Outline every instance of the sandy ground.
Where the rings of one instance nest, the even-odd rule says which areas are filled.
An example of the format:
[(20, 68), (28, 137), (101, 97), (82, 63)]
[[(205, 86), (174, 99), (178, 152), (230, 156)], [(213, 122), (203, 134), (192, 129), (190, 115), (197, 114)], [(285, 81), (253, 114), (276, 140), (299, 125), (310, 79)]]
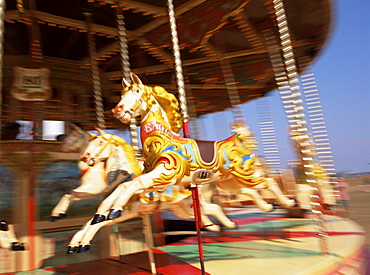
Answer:
[(370, 192), (366, 188), (366, 192), (364, 191), (351, 184), (350, 189), (350, 202), (349, 207), (347, 213), (347, 217), (352, 220), (356, 222), (360, 225), (366, 230), (367, 234), (367, 244), (370, 249)]
[[(368, 266), (366, 275), (370, 275), (370, 188), (365, 188), (360, 187), (356, 184), (350, 183), (350, 202), (349, 207), (347, 213), (347, 217), (362, 226), (366, 230), (367, 236), (367, 243), (368, 251), (367, 258)], [(370, 187), (370, 186), (365, 187)]]

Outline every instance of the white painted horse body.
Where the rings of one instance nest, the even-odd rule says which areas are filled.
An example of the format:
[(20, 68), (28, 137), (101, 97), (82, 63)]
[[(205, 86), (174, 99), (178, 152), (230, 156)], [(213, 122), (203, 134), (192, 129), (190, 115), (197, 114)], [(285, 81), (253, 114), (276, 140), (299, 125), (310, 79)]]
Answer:
[(271, 211), (273, 206), (264, 201), (257, 190), (264, 189), (271, 191), (284, 207), (292, 207), (295, 202), (286, 197), (273, 179), (268, 179), (256, 174), (262, 174), (250, 150), (245, 144), (247, 137), (242, 134), (236, 134), (225, 140), (206, 144), (208, 149), (217, 153), (206, 159), (200, 151), (201, 143), (191, 139), (182, 138), (177, 132), (182, 128), (181, 116), (178, 112), (178, 103), (175, 97), (160, 87), (150, 87), (143, 85), (140, 79), (134, 74), (130, 74), (134, 83), (130, 86), (128, 82), (123, 80), (124, 88), (121, 100), (112, 111), (115, 117), (124, 123), (129, 123), (132, 117), (141, 116), (141, 135), (145, 164), (145, 173), (129, 182), (121, 184), (105, 199), (96, 212), (96, 216), (103, 216), (110, 210), (108, 219), (113, 219), (119, 217), (122, 208), (135, 193), (145, 190), (160, 189), (175, 185), (187, 187), (192, 183), (196, 182), (207, 183), (216, 182), (219, 187), (234, 194), (243, 194), (248, 195), (255, 201), (259, 208), (265, 211)]
[[(131, 178), (132, 176), (141, 174), (142, 170), (139, 163), (136, 159), (132, 147), (129, 145), (122, 139), (117, 136), (112, 136), (112, 141), (114, 144), (114, 152), (108, 157), (106, 162), (98, 161), (92, 165), (83, 160), (84, 154), (82, 155), (78, 165), (81, 171), (80, 186), (71, 191), (69, 194), (65, 194), (51, 212), (50, 220), (53, 221), (66, 216), (66, 213), (72, 202), (91, 198), (100, 194), (108, 194), (120, 183)], [(95, 137), (96, 135), (89, 133), (90, 136)], [(105, 132), (99, 130), (104, 136)]]
[[(101, 227), (112, 225), (138, 217), (143, 214), (155, 211), (156, 210), (170, 210), (176, 217), (184, 219), (192, 219), (194, 218), (192, 206), (193, 203), (190, 191), (186, 190), (180, 191), (178, 186), (174, 186), (169, 188), (173, 192), (175, 189), (175, 194), (159, 193), (154, 192), (156, 198), (152, 199), (148, 198), (149, 194), (144, 194), (134, 195), (127, 205), (124, 207), (120, 217), (114, 219), (92, 224), (93, 219), (91, 219), (72, 237), (66, 254), (80, 253), (88, 251), (90, 248), (90, 242)], [(220, 231), (220, 226), (212, 223), (208, 216), (208, 215), (213, 216), (224, 226), (231, 229), (235, 228), (236, 224), (228, 219), (219, 205), (215, 204), (210, 204), (206, 202), (200, 192), (201, 212), (202, 223), (203, 223), (209, 231)]]
[(14, 251), (21, 251), (25, 250), (25, 247), (23, 243), (19, 243), (18, 238), (17, 240), (14, 230), (14, 226), (11, 224), (7, 225), (9, 224), (4, 220), (0, 220), (0, 248), (7, 249)]

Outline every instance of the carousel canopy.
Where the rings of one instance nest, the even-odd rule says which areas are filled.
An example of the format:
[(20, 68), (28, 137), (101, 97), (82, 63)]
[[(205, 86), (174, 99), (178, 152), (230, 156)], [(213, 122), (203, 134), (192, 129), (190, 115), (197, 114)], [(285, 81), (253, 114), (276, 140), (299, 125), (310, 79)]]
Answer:
[[(145, 84), (162, 86), (173, 93), (177, 93), (175, 77), (170, 28), (167, 11), (167, 1), (163, 0), (88, 1), (66, 0), (7, 0), (5, 13), (2, 120), (22, 120), (42, 119), (78, 121), (90, 126), (95, 124), (95, 108), (92, 87), (97, 84), (91, 80), (90, 54), (87, 33), (92, 33), (95, 44), (102, 95), (103, 110), (106, 114), (107, 128), (113, 128), (120, 124), (111, 117), (110, 109), (118, 102), (123, 74), (121, 57), (122, 41), (119, 36), (126, 33), (130, 70), (138, 74)], [(231, 107), (222, 62), (229, 66), (241, 103), (263, 96), (276, 88), (275, 76), (266, 44), (266, 36), (273, 37), (277, 44), (272, 46), (279, 50), (281, 46), (272, 0), (212, 0), (174, 0), (178, 36), (189, 111), (192, 117), (224, 110)], [(332, 17), (331, 0), (283, 0), (296, 61), (303, 57), (315, 58), (325, 43), (329, 33)], [(16, 98), (12, 94), (17, 76), (13, 67), (32, 68), (49, 68), (50, 95), (44, 100), (29, 101)], [(117, 13), (123, 12), (125, 27), (118, 28)], [(297, 63), (298, 70), (304, 69)]]

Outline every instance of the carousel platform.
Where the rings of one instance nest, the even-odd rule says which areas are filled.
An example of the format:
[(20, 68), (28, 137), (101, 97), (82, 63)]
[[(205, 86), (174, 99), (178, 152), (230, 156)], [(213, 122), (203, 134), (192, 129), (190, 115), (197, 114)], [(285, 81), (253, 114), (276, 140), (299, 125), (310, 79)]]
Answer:
[[(332, 275), (336, 274), (355, 275), (366, 275), (367, 265), (369, 258), (366, 248), (366, 238), (364, 229), (349, 219), (330, 215), (324, 215), (326, 228), (329, 236), (326, 240), (328, 252), (323, 254), (320, 244), (320, 240), (316, 235), (316, 228), (312, 218), (309, 214), (304, 218), (287, 218), (285, 210), (275, 210), (270, 213), (258, 212), (255, 208), (245, 207), (227, 209), (227, 215), (237, 223), (237, 229), (233, 230), (226, 229), (221, 232), (214, 232), (202, 231), (202, 236), (206, 274), (217, 275), (269, 274), (282, 275), (310, 275), (315, 274)], [(35, 270), (39, 274), (133, 274), (138, 275), (151, 274), (148, 255), (145, 251), (139, 253), (81, 263), (72, 264), (67, 266), (58, 266)], [(189, 275), (202, 274), (200, 267), (197, 240), (196, 236), (190, 236), (179, 241), (154, 249), (154, 255), (157, 274), (170, 275)]]

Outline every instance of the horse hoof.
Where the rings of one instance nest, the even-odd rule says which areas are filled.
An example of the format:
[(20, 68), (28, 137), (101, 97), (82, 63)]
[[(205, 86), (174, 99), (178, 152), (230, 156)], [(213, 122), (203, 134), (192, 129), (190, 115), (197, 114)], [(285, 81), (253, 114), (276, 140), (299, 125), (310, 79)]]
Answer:
[(57, 216), (50, 216), (50, 221), (53, 222), (59, 219), (64, 218), (67, 216), (65, 213), (61, 213)]
[(117, 218), (121, 216), (121, 214), (122, 210), (116, 209), (111, 209), (110, 211), (107, 219), (110, 220), (116, 219)]
[(12, 245), (11, 250), (14, 251), (24, 251), (25, 249), (24, 245), (23, 243), (13, 242)]
[(73, 254), (77, 252), (79, 248), (78, 246), (68, 246), (68, 248), (66, 254)]
[(77, 251), (77, 253), (81, 253), (86, 252), (90, 250), (90, 245), (80, 245)]
[(48, 219), (52, 222), (53, 222), (59, 219), (59, 216), (50, 216), (50, 219)]
[(6, 221), (4, 220), (0, 220), (0, 231), (6, 231), (10, 230), (8, 229), (8, 225)]
[(92, 225), (105, 221), (105, 216), (100, 214), (96, 214), (91, 222), (91, 226)]
[(60, 213), (59, 215), (59, 219), (64, 218), (67, 216), (66, 213)]

